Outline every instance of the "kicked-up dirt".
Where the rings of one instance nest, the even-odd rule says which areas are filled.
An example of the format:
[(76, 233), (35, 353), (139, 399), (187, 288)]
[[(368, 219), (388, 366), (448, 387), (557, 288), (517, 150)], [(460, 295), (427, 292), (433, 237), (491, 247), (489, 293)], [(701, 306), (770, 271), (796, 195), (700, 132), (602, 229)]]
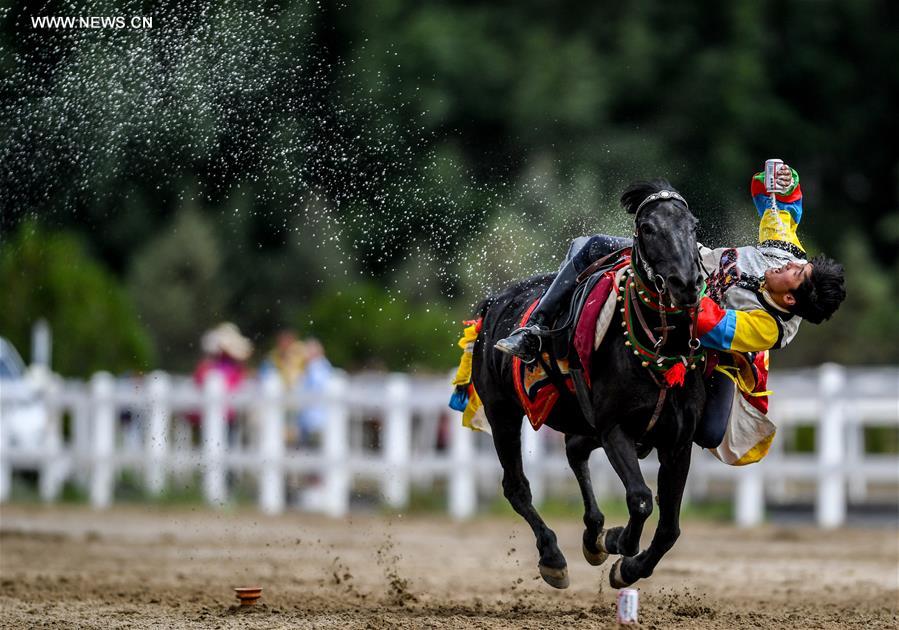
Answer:
[[(342, 521), (297, 514), (271, 518), (248, 512), (120, 507), (101, 513), (82, 507), (4, 506), (0, 510), (0, 626), (11, 628), (340, 628), (615, 628), (615, 593), (607, 583), (613, 556), (601, 567), (588, 566), (580, 553), (581, 523), (549, 519), (569, 563), (571, 588), (554, 591), (539, 578), (533, 536), (522, 520), (500, 516), (459, 524), (443, 518), (358, 516)], [(639, 582), (641, 628), (896, 628), (899, 591), (899, 539), (894, 529), (847, 529), (836, 531), (768, 526), (744, 532), (729, 526), (689, 521), (682, 524), (682, 537), (651, 578)], [(238, 608), (233, 587), (262, 586), (264, 596), (255, 607)]]

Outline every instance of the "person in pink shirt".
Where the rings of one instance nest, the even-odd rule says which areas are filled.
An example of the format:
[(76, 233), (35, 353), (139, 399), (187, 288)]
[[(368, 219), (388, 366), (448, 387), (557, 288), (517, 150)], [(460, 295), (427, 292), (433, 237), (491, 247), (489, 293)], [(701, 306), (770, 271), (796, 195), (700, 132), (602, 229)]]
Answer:
[[(193, 377), (195, 382), (202, 387), (210, 373), (217, 372), (223, 375), (228, 393), (238, 389), (247, 376), (246, 361), (252, 354), (253, 350), (252, 342), (241, 334), (239, 328), (233, 323), (225, 322), (206, 332), (202, 337), (201, 346), (206, 356), (199, 362), (194, 371)], [(233, 424), (236, 414), (230, 407), (227, 412), (228, 424)]]

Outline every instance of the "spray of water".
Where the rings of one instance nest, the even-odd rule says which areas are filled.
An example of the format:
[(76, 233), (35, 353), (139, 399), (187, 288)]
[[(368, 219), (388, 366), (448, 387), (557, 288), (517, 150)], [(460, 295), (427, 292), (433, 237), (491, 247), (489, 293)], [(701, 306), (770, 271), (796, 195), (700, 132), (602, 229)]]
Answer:
[[(322, 275), (342, 282), (362, 274), (377, 275), (393, 296), (426, 300), (436, 297), (473, 300), (519, 277), (555, 269), (571, 238), (591, 232), (627, 233), (629, 218), (613, 206), (622, 181), (600, 181), (593, 173), (560, 174), (552, 155), (531, 155), (519, 180), (507, 174), (486, 185), (468, 173), (451, 140), (426, 125), (430, 111), (419, 111), (422, 124), (410, 126), (404, 113), (421, 106), (420, 85), (393, 85), (365, 64), (367, 54), (390, 54), (364, 39), (340, 57), (316, 27), (329, 11), (352, 11), (347, 5), (325, 6), (315, 1), (293, 3), (289, 10), (224, 0), (191, 5), (193, 9), (153, 9), (153, 29), (32, 29), (28, 16), (5, 13), (27, 40), (15, 54), (3, 84), (2, 124), (8, 131), (0, 149), (2, 205), (11, 217), (82, 212), (102, 226), (103, 215), (132, 199), (175, 192), (176, 198), (226, 206), (219, 220), (226, 225), (246, 213), (262, 214), (273, 230), (285, 231), (303, 247), (319, 253)], [(141, 2), (109, 3), (98, 0), (66, 8), (73, 15), (144, 15)]]

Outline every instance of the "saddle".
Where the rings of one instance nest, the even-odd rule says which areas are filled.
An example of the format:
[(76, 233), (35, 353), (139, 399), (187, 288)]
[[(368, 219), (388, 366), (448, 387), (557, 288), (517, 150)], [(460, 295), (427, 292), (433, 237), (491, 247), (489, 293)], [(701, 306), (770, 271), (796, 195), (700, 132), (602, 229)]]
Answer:
[[(589, 364), (593, 350), (597, 345), (597, 321), (603, 308), (609, 299), (614, 300), (614, 272), (630, 263), (629, 249), (617, 251), (597, 261), (581, 273), (569, 304), (556, 318), (550, 330), (543, 334), (543, 345), (536, 361), (527, 365), (518, 358), (513, 358), (513, 373), (519, 399), (533, 428), (538, 430), (549, 416), (558, 400), (564, 395), (573, 397), (590, 425), (595, 426), (590, 395)], [(522, 326), (539, 302), (539, 297), (526, 310), (522, 319)]]

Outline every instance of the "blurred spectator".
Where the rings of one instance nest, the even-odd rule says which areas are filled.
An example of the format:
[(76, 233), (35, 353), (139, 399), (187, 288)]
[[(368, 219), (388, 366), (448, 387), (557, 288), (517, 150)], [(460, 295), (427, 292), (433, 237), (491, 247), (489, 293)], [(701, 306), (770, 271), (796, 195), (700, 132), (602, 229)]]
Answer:
[[(323, 346), (319, 340), (310, 337), (303, 344), (305, 352), (305, 372), (302, 378), (301, 386), (303, 391), (308, 394), (317, 395), (323, 394), (332, 374), (332, 367), (325, 355)], [(315, 402), (301, 410), (298, 419), (298, 424), (301, 446), (315, 446), (319, 444), (321, 439), (321, 431), (326, 421), (327, 409), (321, 402)]]
[(275, 346), (260, 366), (260, 375), (264, 375), (275, 369), (281, 377), (286, 390), (290, 391), (297, 385), (304, 371), (306, 362), (306, 350), (304, 345), (292, 330), (283, 330), (278, 334)]
[[(316, 338), (308, 338), (303, 343), (305, 363), (305, 369), (299, 384), (301, 391), (314, 399), (322, 395), (332, 374), (332, 366), (325, 356), (322, 344)], [(298, 446), (302, 448), (318, 448), (322, 441), (322, 431), (327, 419), (327, 406), (320, 400), (315, 400), (301, 408), (297, 418), (297, 427), (299, 435)], [(296, 502), (303, 510), (321, 510), (326, 502), (325, 488), (321, 478), (316, 472), (296, 480), (297, 497)]]
[[(201, 346), (206, 356), (200, 361), (194, 372), (194, 379), (197, 384), (202, 386), (210, 372), (217, 372), (223, 375), (228, 392), (234, 392), (242, 383), (246, 377), (245, 361), (251, 356), (253, 349), (251, 341), (242, 335), (238, 327), (233, 323), (225, 322), (206, 332), (202, 337)], [(227, 412), (227, 418), (229, 425), (233, 424), (236, 415), (233, 409), (229, 408)]]

